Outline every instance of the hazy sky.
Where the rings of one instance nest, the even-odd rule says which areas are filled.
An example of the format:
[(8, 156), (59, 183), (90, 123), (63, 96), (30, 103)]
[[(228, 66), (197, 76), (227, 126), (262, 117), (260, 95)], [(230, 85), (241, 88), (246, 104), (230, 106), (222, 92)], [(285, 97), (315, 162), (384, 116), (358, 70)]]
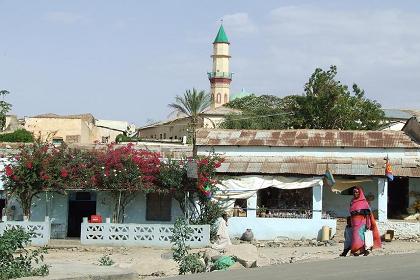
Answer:
[(367, 97), (378, 100), (385, 108), (420, 108), (420, 1), (271, 1), (219, 0), (207, 1), (191, 0), (116, 1), (54, 0), (36, 1), (0, 0), (0, 88), (11, 91), (7, 101), (13, 104), (13, 113), (19, 116), (28, 116), (50, 112), (60, 114), (92, 113), (96, 118), (122, 120), (141, 125), (151, 120), (163, 120), (171, 113), (167, 105), (186, 90), (193, 87), (209, 91), (209, 83), (206, 73), (211, 70), (212, 43), (222, 18), (231, 44), (231, 71), (235, 73), (230, 93), (238, 92), (243, 88), (250, 92), (282, 96), (303, 91), (303, 85), (316, 67), (327, 69), (331, 64), (337, 65), (340, 81), (350, 85), (355, 82), (366, 91)]

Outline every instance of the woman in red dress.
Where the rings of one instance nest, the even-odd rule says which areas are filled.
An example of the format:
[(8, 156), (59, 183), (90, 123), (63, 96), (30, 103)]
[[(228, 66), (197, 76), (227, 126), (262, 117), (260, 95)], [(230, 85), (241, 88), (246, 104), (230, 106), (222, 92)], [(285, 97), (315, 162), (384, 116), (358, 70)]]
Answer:
[(352, 230), (352, 241), (351, 250), (352, 254), (357, 256), (361, 254), (366, 255), (370, 254), (365, 248), (365, 237), (364, 235), (366, 230), (371, 230), (373, 234), (373, 239), (374, 243), (373, 248), (381, 248), (381, 243), (380, 234), (374, 218), (373, 214), (370, 209), (370, 207), (366, 199), (362, 188), (358, 186), (353, 188), (353, 198), (350, 205), (350, 209)]

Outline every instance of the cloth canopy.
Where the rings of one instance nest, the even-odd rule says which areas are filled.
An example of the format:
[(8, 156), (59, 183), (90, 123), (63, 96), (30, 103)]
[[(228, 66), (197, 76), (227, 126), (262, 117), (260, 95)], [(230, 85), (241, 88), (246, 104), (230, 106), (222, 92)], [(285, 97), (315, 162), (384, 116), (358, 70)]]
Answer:
[(247, 199), (253, 196), (258, 190), (270, 187), (281, 189), (297, 189), (310, 188), (317, 185), (322, 185), (322, 177), (314, 178), (300, 178), (294, 177), (272, 176), (243, 176), (237, 179), (232, 179), (222, 180), (220, 184), (217, 184), (219, 191), (214, 194), (214, 198), (221, 200)]
[(333, 192), (340, 193), (345, 190), (353, 187), (363, 185), (363, 183), (370, 182), (373, 180), (367, 178), (365, 179), (352, 180), (346, 179), (336, 179), (336, 183), (335, 184), (331, 189)]

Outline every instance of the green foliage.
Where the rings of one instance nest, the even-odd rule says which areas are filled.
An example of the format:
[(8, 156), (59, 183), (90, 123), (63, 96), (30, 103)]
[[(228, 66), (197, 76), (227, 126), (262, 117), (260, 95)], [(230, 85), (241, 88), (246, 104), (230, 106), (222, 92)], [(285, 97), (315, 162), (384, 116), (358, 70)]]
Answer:
[(297, 128), (324, 129), (361, 130), (371, 130), (378, 129), (384, 120), (384, 115), (380, 104), (365, 97), (365, 92), (359, 88), (356, 84), (353, 83), (352, 92), (349, 91), (347, 86), (336, 80), (337, 70), (336, 66), (331, 66), (329, 70), (325, 71), (319, 68), (312, 74), (309, 80), (305, 85), (305, 94), (301, 96), (296, 95), (288, 97), (288, 102), (284, 105), (284, 110), (290, 113), (290, 127)]
[(30, 233), (26, 233), (23, 229), (19, 228), (19, 229), (6, 230), (2, 236), (0, 236), (0, 280), (2, 280), (32, 276), (44, 276), (48, 275), (49, 271), (48, 265), (42, 263), (44, 259), (42, 254), (46, 253), (46, 248), (40, 248), (33, 250), (28, 250), (25, 248), (29, 243), (31, 235)]
[(0, 100), (0, 130), (3, 130), (5, 126), (6, 122), (6, 114), (11, 110), (12, 106), (11, 104), (5, 101), (4, 102), (4, 97), (10, 93), (9, 91), (5, 90), (0, 90), (0, 95), (2, 98), (2, 100)]
[(221, 125), (222, 128), (233, 129), (282, 129), (286, 128), (287, 124), (285, 116), (286, 113), (283, 110), (283, 101), (280, 97), (269, 95), (256, 96), (252, 94), (252, 95), (237, 99), (234, 100), (226, 105), (231, 108), (241, 110), (242, 114), (232, 114), (227, 116), (225, 120)]
[(0, 134), (0, 142), (21, 142), (26, 143), (35, 141), (33, 136), (32, 133), (24, 129), (19, 129), (11, 133)]
[(104, 255), (100, 258), (99, 259), (98, 261), (100, 266), (110, 266), (114, 264), (115, 262), (111, 259), (109, 255), (106, 254)]
[(129, 142), (136, 142), (140, 140), (136, 137), (135, 136), (131, 137), (128, 136), (124, 134), (119, 134), (118, 136), (117, 134), (115, 141), (116, 143)]
[(225, 128), (236, 129), (305, 129), (303, 128), (313, 129), (369, 130), (379, 129), (384, 120), (384, 114), (379, 103), (371, 100), (365, 97), (365, 92), (354, 83), (352, 87), (352, 92), (350, 92), (347, 86), (336, 80), (337, 70), (336, 66), (331, 66), (329, 70), (325, 71), (319, 68), (312, 74), (309, 80), (305, 85), (304, 94), (300, 95), (290, 95), (283, 98), (268, 95), (258, 96), (253, 95), (231, 101), (227, 106), (233, 108), (242, 110), (242, 114), (228, 116), (221, 126)]
[(169, 104), (169, 107), (180, 113), (186, 115), (190, 120), (191, 134), (193, 149), (193, 157), (197, 156), (196, 139), (196, 131), (198, 124), (201, 119), (200, 115), (206, 108), (210, 106), (211, 100), (210, 95), (203, 91), (198, 92), (194, 87), (193, 90), (187, 90), (183, 96), (176, 96), (174, 103)]
[(173, 259), (178, 263), (179, 267), (179, 274), (194, 273), (199, 273), (205, 271), (205, 265), (200, 259), (199, 255), (195, 253), (189, 253), (190, 247), (186, 245), (186, 241), (190, 239), (191, 235), (193, 234), (193, 230), (189, 227), (187, 221), (181, 218), (178, 218), (175, 223), (173, 233), (171, 239), (173, 255)]

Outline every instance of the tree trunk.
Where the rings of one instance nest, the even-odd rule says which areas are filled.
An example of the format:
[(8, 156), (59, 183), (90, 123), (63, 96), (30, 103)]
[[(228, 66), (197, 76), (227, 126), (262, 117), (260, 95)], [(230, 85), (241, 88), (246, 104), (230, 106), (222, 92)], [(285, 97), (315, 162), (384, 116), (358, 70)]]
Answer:
[(30, 221), (31, 212), (32, 196), (25, 193), (19, 196), (20, 201), (23, 213), (23, 216), (26, 216)]

